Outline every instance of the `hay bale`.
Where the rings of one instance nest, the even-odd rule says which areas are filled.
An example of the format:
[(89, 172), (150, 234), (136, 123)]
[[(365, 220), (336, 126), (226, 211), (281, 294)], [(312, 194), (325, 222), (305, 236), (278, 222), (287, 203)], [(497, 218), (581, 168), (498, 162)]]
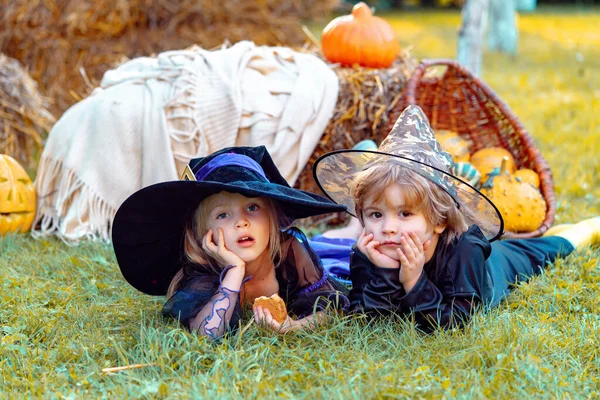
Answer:
[[(365, 68), (358, 66), (348, 68), (332, 65), (332, 69), (336, 72), (340, 82), (340, 89), (334, 114), (308, 164), (300, 176), (296, 184), (298, 188), (316, 193), (321, 193), (312, 177), (312, 165), (317, 158), (326, 153), (334, 150), (349, 149), (362, 140), (371, 139), (379, 144), (388, 133), (389, 115), (401, 96), (402, 91), (416, 64), (416, 60), (410, 55), (408, 51), (404, 51), (396, 60), (390, 68), (384, 69)], [(322, 57), (318, 51), (312, 50), (315, 55)]]
[(253, 0), (184, 0), (173, 2), (154, 0), (47, 0), (43, 1), (11, 0), (0, 5), (0, 50), (27, 66), (32, 77), (39, 82), (42, 92), (53, 100), (51, 111), (58, 116), (76, 102), (85, 97), (101, 79), (103, 74), (127, 58), (152, 55), (163, 51), (187, 48), (193, 44), (210, 49), (226, 41), (233, 43), (243, 40), (252, 40), (261, 45), (301, 45), (307, 40), (300, 23), (301, 19), (315, 19), (327, 17), (338, 4), (340, 0), (266, 0), (258, 2)]
[[(396, 104), (400, 99), (404, 87), (417, 64), (417, 60), (410, 55), (409, 51), (404, 50), (399, 56), (391, 67), (386, 69), (374, 69), (357, 66), (348, 68), (332, 65), (332, 69), (336, 72), (340, 82), (340, 89), (334, 114), (313, 154), (296, 182), (295, 187), (315, 193), (322, 194), (315, 181), (312, 174), (312, 167), (317, 158), (326, 153), (332, 151), (352, 148), (357, 143), (366, 139), (374, 140), (378, 144), (388, 135), (390, 122), (389, 117)], [(332, 225), (338, 225), (346, 219), (346, 213), (310, 218), (303, 223), (304, 228), (309, 228), (316, 224), (328, 223)], [(310, 50), (316, 55), (322, 57), (318, 50)]]
[(53, 116), (47, 111), (47, 101), (39, 93), (36, 83), (23, 68), (19, 62), (0, 53), (0, 153), (10, 155), (26, 167), (33, 167), (28, 164), (34, 153), (42, 149), (43, 141), (55, 120)]

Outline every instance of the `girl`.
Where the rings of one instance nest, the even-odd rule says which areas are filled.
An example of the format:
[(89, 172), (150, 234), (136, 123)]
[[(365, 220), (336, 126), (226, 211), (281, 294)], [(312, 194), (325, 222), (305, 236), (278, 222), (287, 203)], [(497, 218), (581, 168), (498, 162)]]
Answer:
[(300, 231), (292, 228), (286, 229), (294, 219), (346, 209), (320, 196), (291, 188), (280, 174), (264, 146), (226, 148), (205, 158), (193, 159), (183, 175), (187, 180), (162, 183), (147, 187), (133, 194), (118, 208), (113, 227), (113, 245), (121, 271), (128, 282), (144, 293), (168, 296), (162, 313), (176, 318), (190, 330), (217, 339), (229, 329), (237, 328), (242, 308), (252, 304), (255, 298), (278, 293), (287, 305), (288, 311), (300, 319), (288, 317), (280, 325), (267, 310), (257, 306), (253, 311), (255, 320), (281, 333), (301, 329), (322, 319), (324, 309), (330, 304), (343, 309), (347, 300), (343, 293), (344, 287), (325, 274), (319, 260)]
[(564, 257), (578, 247), (600, 243), (600, 218), (594, 218), (575, 225), (550, 230), (547, 237), (530, 239), (494, 241), (502, 235), (503, 221), (497, 209), (483, 194), (449, 173), (451, 164), (449, 155), (442, 151), (422, 110), (416, 106), (410, 106), (402, 114), (378, 151), (346, 151), (330, 153), (317, 160), (314, 169), (318, 184), (332, 199), (354, 211), (363, 228), (351, 254), (350, 273), (353, 286), (350, 296), (351, 309), (371, 313), (413, 314), (418, 327), (427, 332), (440, 326), (446, 328), (463, 325), (469, 319), (475, 308), (483, 304), (495, 306), (504, 298), (515, 283), (537, 274), (557, 257)]

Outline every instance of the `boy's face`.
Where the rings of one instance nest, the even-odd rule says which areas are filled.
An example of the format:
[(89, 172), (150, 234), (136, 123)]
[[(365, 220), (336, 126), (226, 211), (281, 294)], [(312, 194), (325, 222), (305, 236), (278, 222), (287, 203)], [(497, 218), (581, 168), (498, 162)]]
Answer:
[(206, 199), (210, 210), (206, 227), (213, 230), (213, 240), (215, 244), (219, 244), (218, 228), (223, 229), (225, 247), (247, 263), (255, 260), (266, 251), (269, 243), (270, 229), (270, 213), (267, 202), (260, 198), (248, 198), (241, 195), (225, 192), (221, 192)]
[(397, 261), (398, 257), (396, 249), (400, 248), (400, 241), (402, 233), (416, 233), (422, 244), (431, 239), (431, 243), (425, 254), (426, 261), (430, 260), (436, 247), (439, 236), (445, 229), (445, 224), (434, 227), (429, 224), (422, 211), (418, 211), (406, 205), (400, 185), (393, 184), (386, 188), (382, 201), (376, 204), (372, 196), (367, 196), (362, 213), (364, 226), (367, 234), (373, 233), (375, 241), (379, 242), (378, 250), (383, 254)]

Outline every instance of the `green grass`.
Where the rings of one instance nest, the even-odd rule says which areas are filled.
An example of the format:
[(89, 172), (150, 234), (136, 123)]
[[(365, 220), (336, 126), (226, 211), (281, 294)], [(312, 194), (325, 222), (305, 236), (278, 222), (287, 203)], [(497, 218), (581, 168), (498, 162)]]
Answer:
[[(110, 246), (90, 243), (70, 248), (55, 239), (36, 241), (24, 235), (11, 235), (0, 240), (0, 398), (113, 398), (236, 397), (365, 398), (404, 397), (419, 398), (599, 398), (600, 360), (597, 349), (600, 336), (600, 248), (583, 250), (555, 263), (546, 273), (521, 286), (500, 307), (477, 316), (463, 331), (439, 332), (431, 336), (420, 335), (408, 324), (340, 317), (315, 332), (277, 336), (250, 325), (218, 346), (188, 333), (159, 315), (163, 299), (142, 295), (123, 281)], [(600, 62), (599, 13), (581, 15), (571, 12), (523, 15), (520, 19), (520, 55), (515, 59), (499, 54), (485, 54), (483, 78), (518, 114), (554, 171), (558, 202), (557, 221), (568, 222), (600, 214), (600, 164), (598, 158), (600, 143)], [(455, 12), (392, 14), (404, 45), (412, 44), (417, 57), (454, 57), (459, 16)], [(143, 363), (151, 366), (103, 375), (102, 368)]]

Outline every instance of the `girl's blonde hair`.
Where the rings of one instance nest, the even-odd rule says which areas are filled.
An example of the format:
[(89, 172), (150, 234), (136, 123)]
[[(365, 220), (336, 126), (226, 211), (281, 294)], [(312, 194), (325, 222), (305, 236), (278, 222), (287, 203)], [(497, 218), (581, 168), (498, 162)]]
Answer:
[[(202, 265), (210, 269), (214, 274), (220, 274), (222, 267), (202, 249), (202, 239), (209, 230), (207, 222), (210, 211), (211, 211), (210, 202), (206, 199), (201, 202), (192, 215), (188, 219), (184, 233), (184, 254), (189, 261)], [(276, 202), (268, 198), (261, 198), (266, 202), (269, 212), (270, 234), (268, 246), (270, 260), (273, 260), (276, 268), (282, 260), (282, 244), (283, 230), (289, 227), (291, 221), (285, 216)], [(184, 272), (182, 267), (173, 278), (167, 291), (167, 297), (171, 297), (178, 288), (184, 276)]]
[(355, 212), (364, 227), (363, 214), (364, 207), (367, 198), (376, 203), (381, 202), (384, 198), (386, 188), (393, 183), (399, 185), (403, 193), (406, 206), (418, 211), (422, 211), (428, 223), (433, 227), (443, 224), (447, 225), (444, 234), (446, 243), (450, 243), (468, 229), (465, 217), (459, 210), (453, 198), (439, 186), (415, 172), (398, 164), (391, 162), (385, 162), (371, 167), (357, 174), (352, 183), (351, 190), (355, 205)]

